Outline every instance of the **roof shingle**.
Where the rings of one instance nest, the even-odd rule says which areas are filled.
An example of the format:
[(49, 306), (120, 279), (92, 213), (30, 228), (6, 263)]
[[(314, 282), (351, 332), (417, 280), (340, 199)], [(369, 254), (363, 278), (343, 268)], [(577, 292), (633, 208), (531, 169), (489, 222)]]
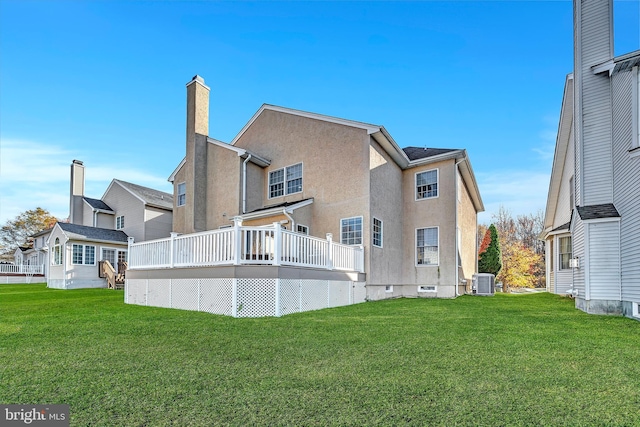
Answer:
[(113, 230), (95, 227), (92, 227), (75, 224), (58, 222), (58, 224), (65, 233), (70, 238), (89, 240), (112, 241), (112, 242), (125, 243), (127, 242), (128, 237), (122, 230)]
[(455, 151), (458, 151), (458, 149), (445, 149), (437, 148), (415, 147), (406, 147), (402, 149), (411, 161), (430, 157)]
[(613, 218), (620, 217), (620, 215), (615, 207), (612, 203), (605, 204), (586, 206), (578, 206), (577, 209), (579, 215), (582, 220), (586, 220), (606, 218)]

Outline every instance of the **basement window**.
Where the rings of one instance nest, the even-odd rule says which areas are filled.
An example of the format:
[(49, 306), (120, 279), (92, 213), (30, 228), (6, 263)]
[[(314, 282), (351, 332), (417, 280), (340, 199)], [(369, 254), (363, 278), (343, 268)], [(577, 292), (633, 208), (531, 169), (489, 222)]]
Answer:
[(437, 287), (432, 285), (422, 285), (418, 286), (418, 292), (422, 293), (429, 292), (437, 292)]
[(393, 285), (386, 285), (385, 288), (385, 292), (388, 293), (392, 293), (393, 291)]

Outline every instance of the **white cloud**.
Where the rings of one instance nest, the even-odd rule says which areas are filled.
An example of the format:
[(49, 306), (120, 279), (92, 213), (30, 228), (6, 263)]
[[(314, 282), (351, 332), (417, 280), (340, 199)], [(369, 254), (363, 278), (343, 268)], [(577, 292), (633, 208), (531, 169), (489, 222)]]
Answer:
[(497, 170), (490, 173), (477, 173), (476, 176), (485, 207), (485, 212), (479, 214), (478, 219), (480, 223), (490, 223), (492, 215), (498, 212), (501, 205), (510, 211), (512, 215), (527, 214), (535, 214), (539, 210), (545, 209), (550, 176), (548, 172), (519, 170)]
[[(70, 151), (59, 146), (42, 144), (37, 142), (3, 138), (0, 142), (0, 225), (26, 210), (41, 207), (47, 209), (58, 218), (67, 218), (69, 209), (69, 186), (70, 164), (73, 159), (85, 160), (85, 193), (88, 197), (101, 198), (112, 179), (116, 178), (164, 191), (171, 192), (171, 187), (164, 176), (158, 176), (125, 164), (126, 160), (115, 157), (105, 159), (102, 152), (80, 153)], [(116, 159), (121, 162), (116, 164)]]

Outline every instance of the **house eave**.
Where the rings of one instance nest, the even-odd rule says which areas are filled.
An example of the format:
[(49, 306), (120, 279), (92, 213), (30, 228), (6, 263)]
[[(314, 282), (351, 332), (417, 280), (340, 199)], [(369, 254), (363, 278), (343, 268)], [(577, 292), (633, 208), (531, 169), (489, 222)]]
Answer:
[(285, 212), (289, 214), (293, 213), (294, 210), (307, 206), (313, 203), (314, 199), (309, 199), (284, 207), (281, 206), (250, 213), (246, 213), (238, 216), (244, 220), (250, 220), (270, 217), (275, 215), (282, 214)]

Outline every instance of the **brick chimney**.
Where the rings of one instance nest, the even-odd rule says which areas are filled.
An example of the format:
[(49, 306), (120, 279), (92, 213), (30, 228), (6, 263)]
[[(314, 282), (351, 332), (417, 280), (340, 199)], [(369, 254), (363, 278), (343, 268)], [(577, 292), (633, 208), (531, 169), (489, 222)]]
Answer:
[(206, 230), (207, 143), (209, 123), (209, 98), (210, 88), (206, 86), (203, 78), (197, 75), (187, 84), (186, 160), (186, 195), (185, 216), (188, 233)]
[(83, 224), (83, 203), (85, 180), (85, 172), (83, 162), (78, 160), (73, 160), (71, 165), (70, 178), (70, 222), (74, 224)]

